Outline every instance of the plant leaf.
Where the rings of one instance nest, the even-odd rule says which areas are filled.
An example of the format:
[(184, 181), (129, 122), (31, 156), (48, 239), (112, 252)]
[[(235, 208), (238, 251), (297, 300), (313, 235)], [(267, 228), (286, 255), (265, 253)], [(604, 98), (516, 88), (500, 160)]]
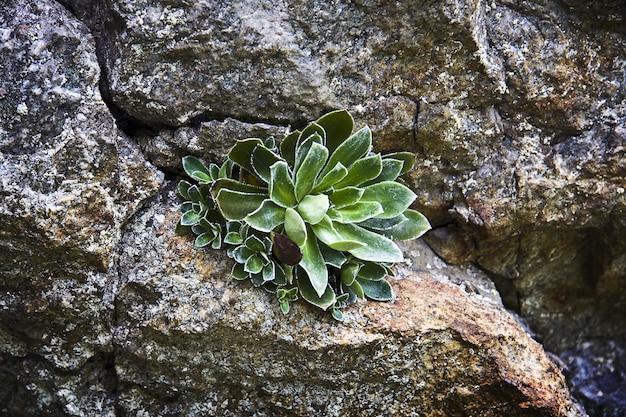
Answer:
[(298, 205), (297, 210), (304, 221), (310, 224), (317, 224), (324, 216), (329, 208), (330, 203), (327, 195), (323, 194), (316, 195), (306, 195)]
[(194, 247), (201, 248), (206, 246), (213, 242), (215, 238), (216, 237), (214, 233), (210, 232), (206, 232), (197, 236), (194, 243)]
[(377, 202), (369, 202), (359, 202), (353, 205), (338, 209), (329, 209), (328, 214), (331, 219), (340, 223), (358, 223), (381, 214), (384, 210), (382, 206)]
[(282, 160), (281, 158), (263, 145), (257, 145), (253, 150), (251, 156), (251, 165), (254, 171), (258, 176), (260, 178), (267, 183), (269, 183), (271, 174), (270, 175), (271, 166), (275, 163)]
[(280, 149), (282, 157), (286, 160), (290, 167), (294, 168), (295, 161), (296, 145), (301, 132), (299, 130), (295, 130), (285, 137), (282, 141), (280, 145)]
[(383, 236), (365, 229), (356, 225), (348, 224), (334, 223), (336, 231), (346, 240), (351, 240), (359, 242), (364, 246), (358, 248), (347, 250), (354, 256), (365, 261), (382, 262), (399, 262), (403, 261), (403, 254), (393, 241)]
[(329, 247), (325, 244), (321, 242), (318, 242), (319, 247), (324, 259), (326, 264), (336, 268), (341, 268), (347, 260), (346, 256), (341, 251), (333, 249)]
[(263, 194), (249, 193), (231, 190), (227, 188), (221, 188), (215, 199), (223, 216), (228, 220), (242, 220), (247, 216), (260, 208), (267, 196)]
[(244, 265), (244, 270), (252, 274), (257, 274), (261, 272), (263, 268), (263, 260), (258, 255), (254, 254), (247, 259)]
[(257, 138), (248, 138), (250, 139), (238, 140), (229, 152), (228, 157), (235, 163), (239, 165), (252, 174), (254, 171), (251, 162), (251, 158), (252, 152), (257, 145), (262, 145), (262, 141)]
[(291, 208), (286, 208), (285, 213), (284, 224), (285, 232), (290, 239), (297, 245), (301, 247), (304, 245), (307, 238), (307, 231), (305, 222), (297, 211)]
[(321, 138), (321, 142), (322, 146), (325, 142), (326, 133), (323, 127), (316, 123), (317, 122), (313, 122), (308, 125), (305, 128), (299, 136), (298, 140), (300, 143), (307, 139), (311, 136), (317, 133), (320, 138)]
[(323, 146), (313, 141), (306, 155), (297, 169), (295, 173), (295, 192), (296, 200), (299, 201), (311, 191), (317, 177), (327, 160), (328, 156), (328, 150)]
[(358, 273), (358, 278), (361, 280), (371, 280), (376, 281), (384, 279), (387, 274), (387, 269), (383, 266), (376, 262), (366, 262), (360, 269)]
[(180, 180), (178, 184), (178, 192), (181, 197), (185, 200), (190, 200), (190, 198), (188, 194), (188, 189), (193, 185), (187, 181), (183, 180)]
[[(328, 271), (325, 262), (318, 245), (316, 237), (313, 233), (307, 233), (306, 240), (302, 249), (302, 259), (299, 265), (306, 273), (309, 279), (311, 285), (319, 297), (323, 296), (328, 287)], [(333, 293), (333, 300), (334, 298), (334, 291)]]
[(310, 226), (312, 229), (316, 237), (332, 249), (340, 251), (348, 251), (362, 247), (366, 244), (355, 240), (346, 238), (339, 233), (334, 227), (330, 218), (326, 215), (318, 224)]
[(323, 127), (326, 133), (326, 146), (331, 153), (350, 136), (354, 127), (354, 122), (352, 116), (345, 110), (338, 110), (326, 114), (317, 120), (317, 124)]
[(211, 189), (211, 193), (214, 199), (221, 190), (225, 188), (229, 189), (233, 191), (237, 191), (247, 193), (252, 193), (266, 195), (267, 197), (267, 189), (265, 188), (243, 183), (232, 179), (219, 179), (212, 184)]
[(399, 175), (403, 175), (412, 169), (415, 163), (415, 155), (410, 152), (397, 152), (393, 153), (390, 153), (383, 156), (383, 160), (386, 159), (393, 159), (402, 161), (403, 165)]
[(399, 160), (387, 158), (383, 158), (382, 161), (382, 169), (379, 175), (375, 178), (369, 181), (363, 182), (360, 186), (367, 186), (372, 184), (379, 183), (385, 181), (395, 181), (399, 176), (403, 166), (403, 162)]
[(361, 198), (365, 190), (355, 187), (346, 187), (339, 190), (333, 191), (329, 196), (334, 208), (338, 209), (352, 205), (357, 203)]
[(210, 174), (209, 170), (199, 158), (192, 156), (184, 156), (182, 162), (183, 168), (188, 175), (196, 181), (208, 183), (214, 181)]
[(383, 212), (376, 217), (383, 218), (392, 218), (400, 214), (409, 207), (412, 202), (416, 199), (416, 195), (407, 187), (397, 182), (391, 181), (380, 182), (369, 186), (364, 189), (364, 193), (360, 201), (374, 201), (380, 203), (384, 210)]
[(333, 185), (344, 178), (348, 172), (347, 168), (340, 163), (337, 163), (334, 168), (330, 170), (324, 175), (317, 178), (314, 187), (311, 191), (312, 194), (316, 194), (318, 193), (327, 191), (332, 188)]
[(390, 284), (385, 280), (362, 280), (357, 277), (357, 281), (361, 286), (365, 295), (369, 298), (376, 301), (391, 301), (393, 298), (393, 292)]
[(337, 147), (331, 155), (325, 169), (321, 172), (323, 176), (339, 162), (349, 169), (354, 162), (355, 162), (372, 150), (372, 138), (370, 129), (366, 126), (352, 135)]
[(425, 216), (415, 210), (407, 209), (400, 215), (390, 219), (381, 219), (373, 218), (361, 223), (361, 226), (379, 231), (386, 236), (394, 240), (408, 240), (415, 239), (420, 237), (431, 228), (429, 223)]
[(285, 221), (285, 209), (279, 206), (269, 199), (265, 199), (257, 209), (245, 216), (244, 221), (250, 225), (254, 229), (265, 232), (270, 232)]
[(181, 226), (190, 226), (194, 225), (199, 222), (201, 218), (200, 214), (193, 210), (190, 210), (182, 214), (180, 221)]
[(298, 275), (298, 287), (303, 298), (310, 303), (324, 310), (326, 310), (334, 304), (336, 300), (334, 292), (330, 286), (326, 285), (321, 295), (316, 290), (311, 283), (309, 277), (307, 277), (305, 273)]
[(294, 186), (287, 162), (283, 161), (278, 161), (271, 166), (270, 171), (269, 194), (272, 201), (284, 208), (293, 207), (297, 204), (294, 192)]
[(357, 160), (349, 169), (346, 177), (334, 185), (335, 190), (343, 188), (347, 186), (356, 186), (378, 177), (382, 170), (383, 166), (381, 155), (377, 154), (375, 155)]

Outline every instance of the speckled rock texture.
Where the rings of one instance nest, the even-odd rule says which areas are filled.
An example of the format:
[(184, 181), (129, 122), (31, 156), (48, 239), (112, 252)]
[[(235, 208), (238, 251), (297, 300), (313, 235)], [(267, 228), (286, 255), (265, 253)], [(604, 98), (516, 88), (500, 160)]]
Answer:
[[(626, 357), (626, 102), (626, 7), (622, 1), (539, 0), (521, 1), (303, 0), (299, 1), (117, 0), (5, 0), (0, 6), (0, 415), (31, 416), (221, 415), (578, 416), (586, 413), (571, 400), (564, 378), (592, 416), (620, 416), (625, 413)], [(408, 264), (399, 266), (393, 283), (398, 299), (390, 304), (362, 303), (347, 311), (345, 325), (298, 304), (287, 318), (280, 313), (272, 297), (229, 279), (230, 262), (222, 253), (194, 250), (187, 239), (173, 236), (177, 204), (172, 193), (186, 153), (217, 161), (238, 138), (280, 136), (337, 107), (349, 109), (358, 124), (372, 127), (377, 151), (415, 151), (419, 162), (405, 180), (419, 195), (415, 207), (426, 214), (436, 228), (422, 242), (404, 246)]]

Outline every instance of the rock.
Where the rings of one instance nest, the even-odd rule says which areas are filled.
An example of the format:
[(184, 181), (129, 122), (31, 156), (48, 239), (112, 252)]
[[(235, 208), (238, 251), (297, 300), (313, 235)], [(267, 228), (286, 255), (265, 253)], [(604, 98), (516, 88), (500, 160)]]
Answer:
[(113, 118), (102, 100), (98, 89), (99, 69), (91, 36), (85, 27), (55, 2), (9, 2), (0, 5), (0, 88), (5, 92), (0, 99), (0, 307), (0, 377), (3, 382), (0, 392), (0, 413), (4, 415), (64, 415), (76, 407), (92, 415), (112, 409), (111, 386), (112, 321), (116, 262), (122, 226), (147, 198), (159, 188), (162, 174), (144, 160), (136, 145), (117, 131)]
[(179, 216), (170, 191), (141, 212), (124, 236), (120, 266), (122, 280), (116, 302), (117, 316), (115, 338), (120, 397), (119, 406), (124, 415), (176, 413), (187, 415), (446, 415), (499, 415), (578, 416), (584, 413), (570, 400), (562, 375), (543, 350), (500, 305), (494, 288), (477, 284), (489, 280), (475, 270), (476, 285), (463, 288), (451, 282), (451, 277), (469, 275), (465, 270), (447, 266), (419, 242), (403, 246), (413, 266), (399, 265), (393, 284), (397, 297), (394, 303), (363, 302), (345, 310), (345, 322), (339, 325), (329, 315), (297, 302), (286, 317), (280, 311), (275, 296), (228, 277), (232, 262), (220, 251), (197, 251), (191, 248), (190, 238), (173, 236), (173, 227)]

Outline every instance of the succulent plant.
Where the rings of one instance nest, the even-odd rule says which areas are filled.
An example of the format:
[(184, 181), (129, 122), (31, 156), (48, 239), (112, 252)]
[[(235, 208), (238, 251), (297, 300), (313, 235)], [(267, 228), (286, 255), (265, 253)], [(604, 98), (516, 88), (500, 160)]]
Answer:
[(372, 152), (372, 138), (370, 129), (365, 127), (353, 133), (354, 123), (348, 111), (342, 110), (328, 113), (302, 130), (293, 131), (278, 144), (272, 137), (264, 140), (253, 138), (236, 141), (221, 168), (212, 163), (208, 168), (198, 159), (192, 156), (183, 157), (183, 169), (197, 184), (182, 180), (178, 186), (182, 215), (177, 228), (179, 233), (193, 232), (196, 236), (195, 246), (202, 247), (209, 245), (215, 249), (228, 245), (228, 255), (236, 261), (232, 273), (237, 280), (250, 278), (254, 285), (276, 293), (282, 311), (288, 313), (290, 304), (300, 296), (308, 302), (331, 312), (335, 318), (342, 320), (341, 308), (359, 299), (386, 301), (393, 299), (392, 289), (385, 277), (392, 274), (390, 265), (403, 260), (403, 254), (393, 240), (407, 240), (419, 237), (431, 227), (423, 214), (409, 208), (417, 196), (399, 181), (399, 176), (410, 170), (414, 163), (414, 155), (405, 151), (382, 155)]

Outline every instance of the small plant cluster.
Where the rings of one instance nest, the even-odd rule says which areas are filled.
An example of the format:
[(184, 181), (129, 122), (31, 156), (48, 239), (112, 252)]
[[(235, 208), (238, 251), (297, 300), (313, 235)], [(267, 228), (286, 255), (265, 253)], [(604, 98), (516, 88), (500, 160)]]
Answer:
[(181, 179), (178, 188), (182, 215), (177, 226), (178, 234), (194, 233), (196, 247), (227, 248), (227, 253), (235, 262), (231, 275), (240, 280), (250, 279), (253, 284), (276, 294), (282, 311), (288, 313), (291, 303), (300, 297), (319, 308), (330, 311), (334, 318), (342, 320), (342, 308), (358, 299), (392, 300), (392, 288), (385, 278), (392, 274), (391, 265), (403, 260), (403, 254), (393, 241), (415, 239), (431, 228), (423, 214), (408, 208), (417, 196), (399, 181), (399, 176), (410, 170), (414, 163), (413, 153), (401, 152), (384, 155), (372, 152), (372, 138), (370, 129), (365, 127), (353, 133), (354, 121), (346, 110), (330, 112), (304, 128), (291, 133), (278, 143), (271, 137), (265, 140), (254, 138), (238, 140), (221, 166), (211, 163), (208, 167), (195, 157), (186, 155), (182, 161), (184, 170), (195, 183)]

